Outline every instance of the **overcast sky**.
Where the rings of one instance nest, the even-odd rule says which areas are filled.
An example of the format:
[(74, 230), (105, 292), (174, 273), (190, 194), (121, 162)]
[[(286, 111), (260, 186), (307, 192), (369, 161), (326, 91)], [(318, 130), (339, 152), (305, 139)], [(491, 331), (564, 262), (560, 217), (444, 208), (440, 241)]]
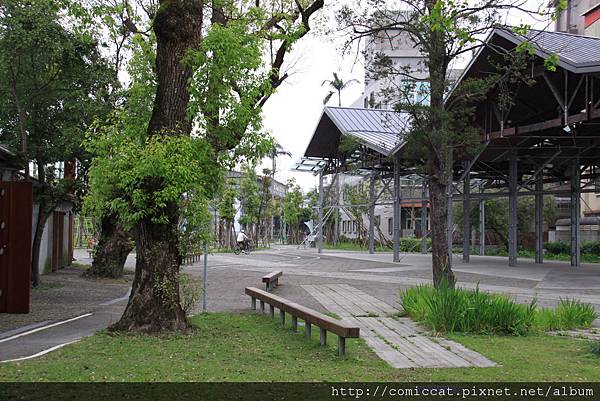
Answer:
[[(289, 177), (295, 177), (298, 183), (306, 190), (316, 187), (318, 180), (312, 174), (291, 171), (295, 164), (302, 156), (309, 142), (323, 109), (323, 99), (330, 90), (325, 86), (321, 86), (323, 81), (332, 78), (332, 73), (336, 71), (343, 80), (357, 79), (360, 83), (351, 86), (342, 93), (342, 106), (348, 106), (361, 95), (364, 85), (364, 68), (361, 60), (357, 61), (355, 55), (342, 56), (341, 49), (344, 38), (321, 34), (312, 34), (300, 41), (293, 50), (289, 58), (293, 65), (293, 74), (268, 101), (264, 108), (264, 126), (286, 150), (292, 153), (292, 157), (279, 157), (276, 178), (284, 183)], [(512, 15), (507, 17), (507, 23), (514, 25), (521, 23), (528, 23), (541, 29), (544, 25), (530, 19), (524, 19), (522, 15)], [(334, 95), (329, 104), (337, 106), (337, 99)], [(540, 4), (540, 0), (530, 0), (533, 5)], [(334, 13), (329, 9), (324, 12), (330, 16)], [(270, 162), (265, 162), (265, 167), (270, 167)], [(334, 24), (331, 18), (329, 23)]]

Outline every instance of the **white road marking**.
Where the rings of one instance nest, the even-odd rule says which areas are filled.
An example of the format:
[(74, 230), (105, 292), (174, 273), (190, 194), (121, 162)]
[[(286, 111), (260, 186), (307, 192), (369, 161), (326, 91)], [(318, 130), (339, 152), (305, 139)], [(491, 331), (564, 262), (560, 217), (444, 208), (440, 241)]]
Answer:
[(60, 344), (32, 355), (19, 358), (12, 359), (0, 361), (0, 363), (16, 362), (35, 358), (39, 357), (56, 350), (68, 345), (78, 342), (80, 340), (76, 340), (61, 344)]
[(58, 322), (45, 326), (41, 327), (22, 333), (3, 339), (0, 340), (0, 343), (6, 342), (11, 340), (37, 332), (60, 325), (74, 321), (83, 318), (87, 317), (92, 315), (92, 313), (86, 313), (88, 314), (81, 315), (73, 318)]
[(105, 302), (100, 304), (100, 306), (107, 306), (112, 305), (117, 303), (128, 299), (131, 293), (131, 287), (124, 296), (108, 301)]

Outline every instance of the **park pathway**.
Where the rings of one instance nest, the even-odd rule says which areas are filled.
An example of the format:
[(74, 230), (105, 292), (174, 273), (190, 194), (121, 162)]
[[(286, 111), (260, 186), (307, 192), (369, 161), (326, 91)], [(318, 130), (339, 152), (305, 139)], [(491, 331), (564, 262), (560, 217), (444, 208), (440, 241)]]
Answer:
[(456, 342), (440, 337), (429, 336), (424, 329), (413, 322), (410, 318), (394, 316), (399, 310), (347, 284), (324, 284), (322, 285), (303, 285), (302, 287), (329, 311), (338, 315), (343, 321), (359, 326), (361, 330), (361, 336), (373, 349), (378, 356), (395, 368), (432, 368), (455, 367), (488, 367), (495, 366), (494, 362)]

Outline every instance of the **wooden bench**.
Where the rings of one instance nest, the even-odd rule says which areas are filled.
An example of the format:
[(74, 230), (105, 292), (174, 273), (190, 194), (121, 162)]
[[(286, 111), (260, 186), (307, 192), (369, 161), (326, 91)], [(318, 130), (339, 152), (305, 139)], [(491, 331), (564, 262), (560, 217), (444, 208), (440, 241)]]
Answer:
[(265, 312), (265, 303), (270, 305), (270, 316), (274, 319), (274, 309), (277, 308), (280, 312), (280, 321), (283, 327), (285, 323), (285, 313), (291, 314), (292, 320), (292, 330), (296, 332), (298, 318), (302, 319), (305, 323), (304, 333), (307, 338), (311, 338), (311, 324), (320, 327), (320, 341), (321, 345), (326, 345), (327, 330), (338, 336), (338, 349), (340, 357), (345, 355), (345, 338), (359, 338), (360, 327), (351, 326), (321, 313), (254, 287), (245, 287), (245, 294), (250, 296), (252, 309), (256, 311), (256, 300), (260, 300), (260, 307), (261, 311)]
[(266, 291), (272, 291), (274, 287), (278, 286), (278, 278), (282, 276), (282, 272), (280, 271), (276, 271), (268, 274), (262, 277), (262, 282), (266, 284)]

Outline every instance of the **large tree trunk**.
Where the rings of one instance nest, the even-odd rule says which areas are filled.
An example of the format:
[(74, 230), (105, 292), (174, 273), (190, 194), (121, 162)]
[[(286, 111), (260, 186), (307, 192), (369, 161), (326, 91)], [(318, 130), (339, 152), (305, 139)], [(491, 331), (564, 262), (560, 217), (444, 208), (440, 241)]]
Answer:
[(31, 280), (32, 286), (36, 287), (40, 284), (39, 273), (40, 251), (43, 234), (46, 224), (51, 212), (48, 212), (46, 201), (42, 198), (39, 202), (39, 208), (32, 246)]
[(130, 234), (117, 220), (116, 216), (108, 215), (102, 217), (100, 237), (95, 249), (91, 268), (86, 271), (86, 275), (94, 277), (117, 278), (123, 276), (124, 267), (128, 254), (132, 251), (133, 247)]
[[(444, 93), (446, 89), (447, 60), (446, 53), (446, 39), (442, 30), (431, 28), (429, 32), (428, 55), (428, 63), (430, 86), (430, 99), (429, 122), (430, 126), (429, 151), (427, 169), (430, 192), (431, 212), (432, 256), (433, 284), (437, 288), (443, 283), (453, 287), (456, 280), (451, 268), (448, 245), (448, 188), (449, 178), (452, 173), (452, 161), (448, 156), (451, 143), (450, 133), (445, 118), (445, 112)], [(432, 12), (438, 0), (427, 0), (426, 5), (430, 12)]]
[[(180, 303), (178, 278), (181, 259), (178, 246), (178, 225), (179, 219), (178, 204), (170, 201), (160, 211), (166, 218), (163, 223), (157, 223), (149, 219), (144, 219), (137, 223), (134, 231), (137, 252), (135, 278), (127, 307), (120, 321), (111, 327), (114, 330), (153, 332), (164, 330), (179, 331), (186, 331), (189, 326)], [(148, 136), (161, 135), (189, 135), (192, 123), (185, 117), (190, 96), (186, 86), (192, 75), (192, 69), (181, 62), (187, 51), (198, 46), (202, 34), (203, 2), (198, 0), (161, 0), (159, 9), (156, 15), (153, 26), (157, 40), (156, 66), (158, 85), (152, 114), (148, 129)], [(162, 188), (163, 184), (162, 180), (149, 177), (145, 183), (145, 191), (150, 194)]]
[(454, 286), (456, 280), (450, 264), (448, 242), (448, 226), (447, 222), (448, 214), (447, 180), (443, 179), (444, 175), (442, 169), (434, 163), (429, 163), (429, 168), (430, 172), (428, 181), (430, 201), (431, 225), (430, 229), (432, 242), (432, 259), (433, 281), (436, 288), (445, 283), (450, 286)]

